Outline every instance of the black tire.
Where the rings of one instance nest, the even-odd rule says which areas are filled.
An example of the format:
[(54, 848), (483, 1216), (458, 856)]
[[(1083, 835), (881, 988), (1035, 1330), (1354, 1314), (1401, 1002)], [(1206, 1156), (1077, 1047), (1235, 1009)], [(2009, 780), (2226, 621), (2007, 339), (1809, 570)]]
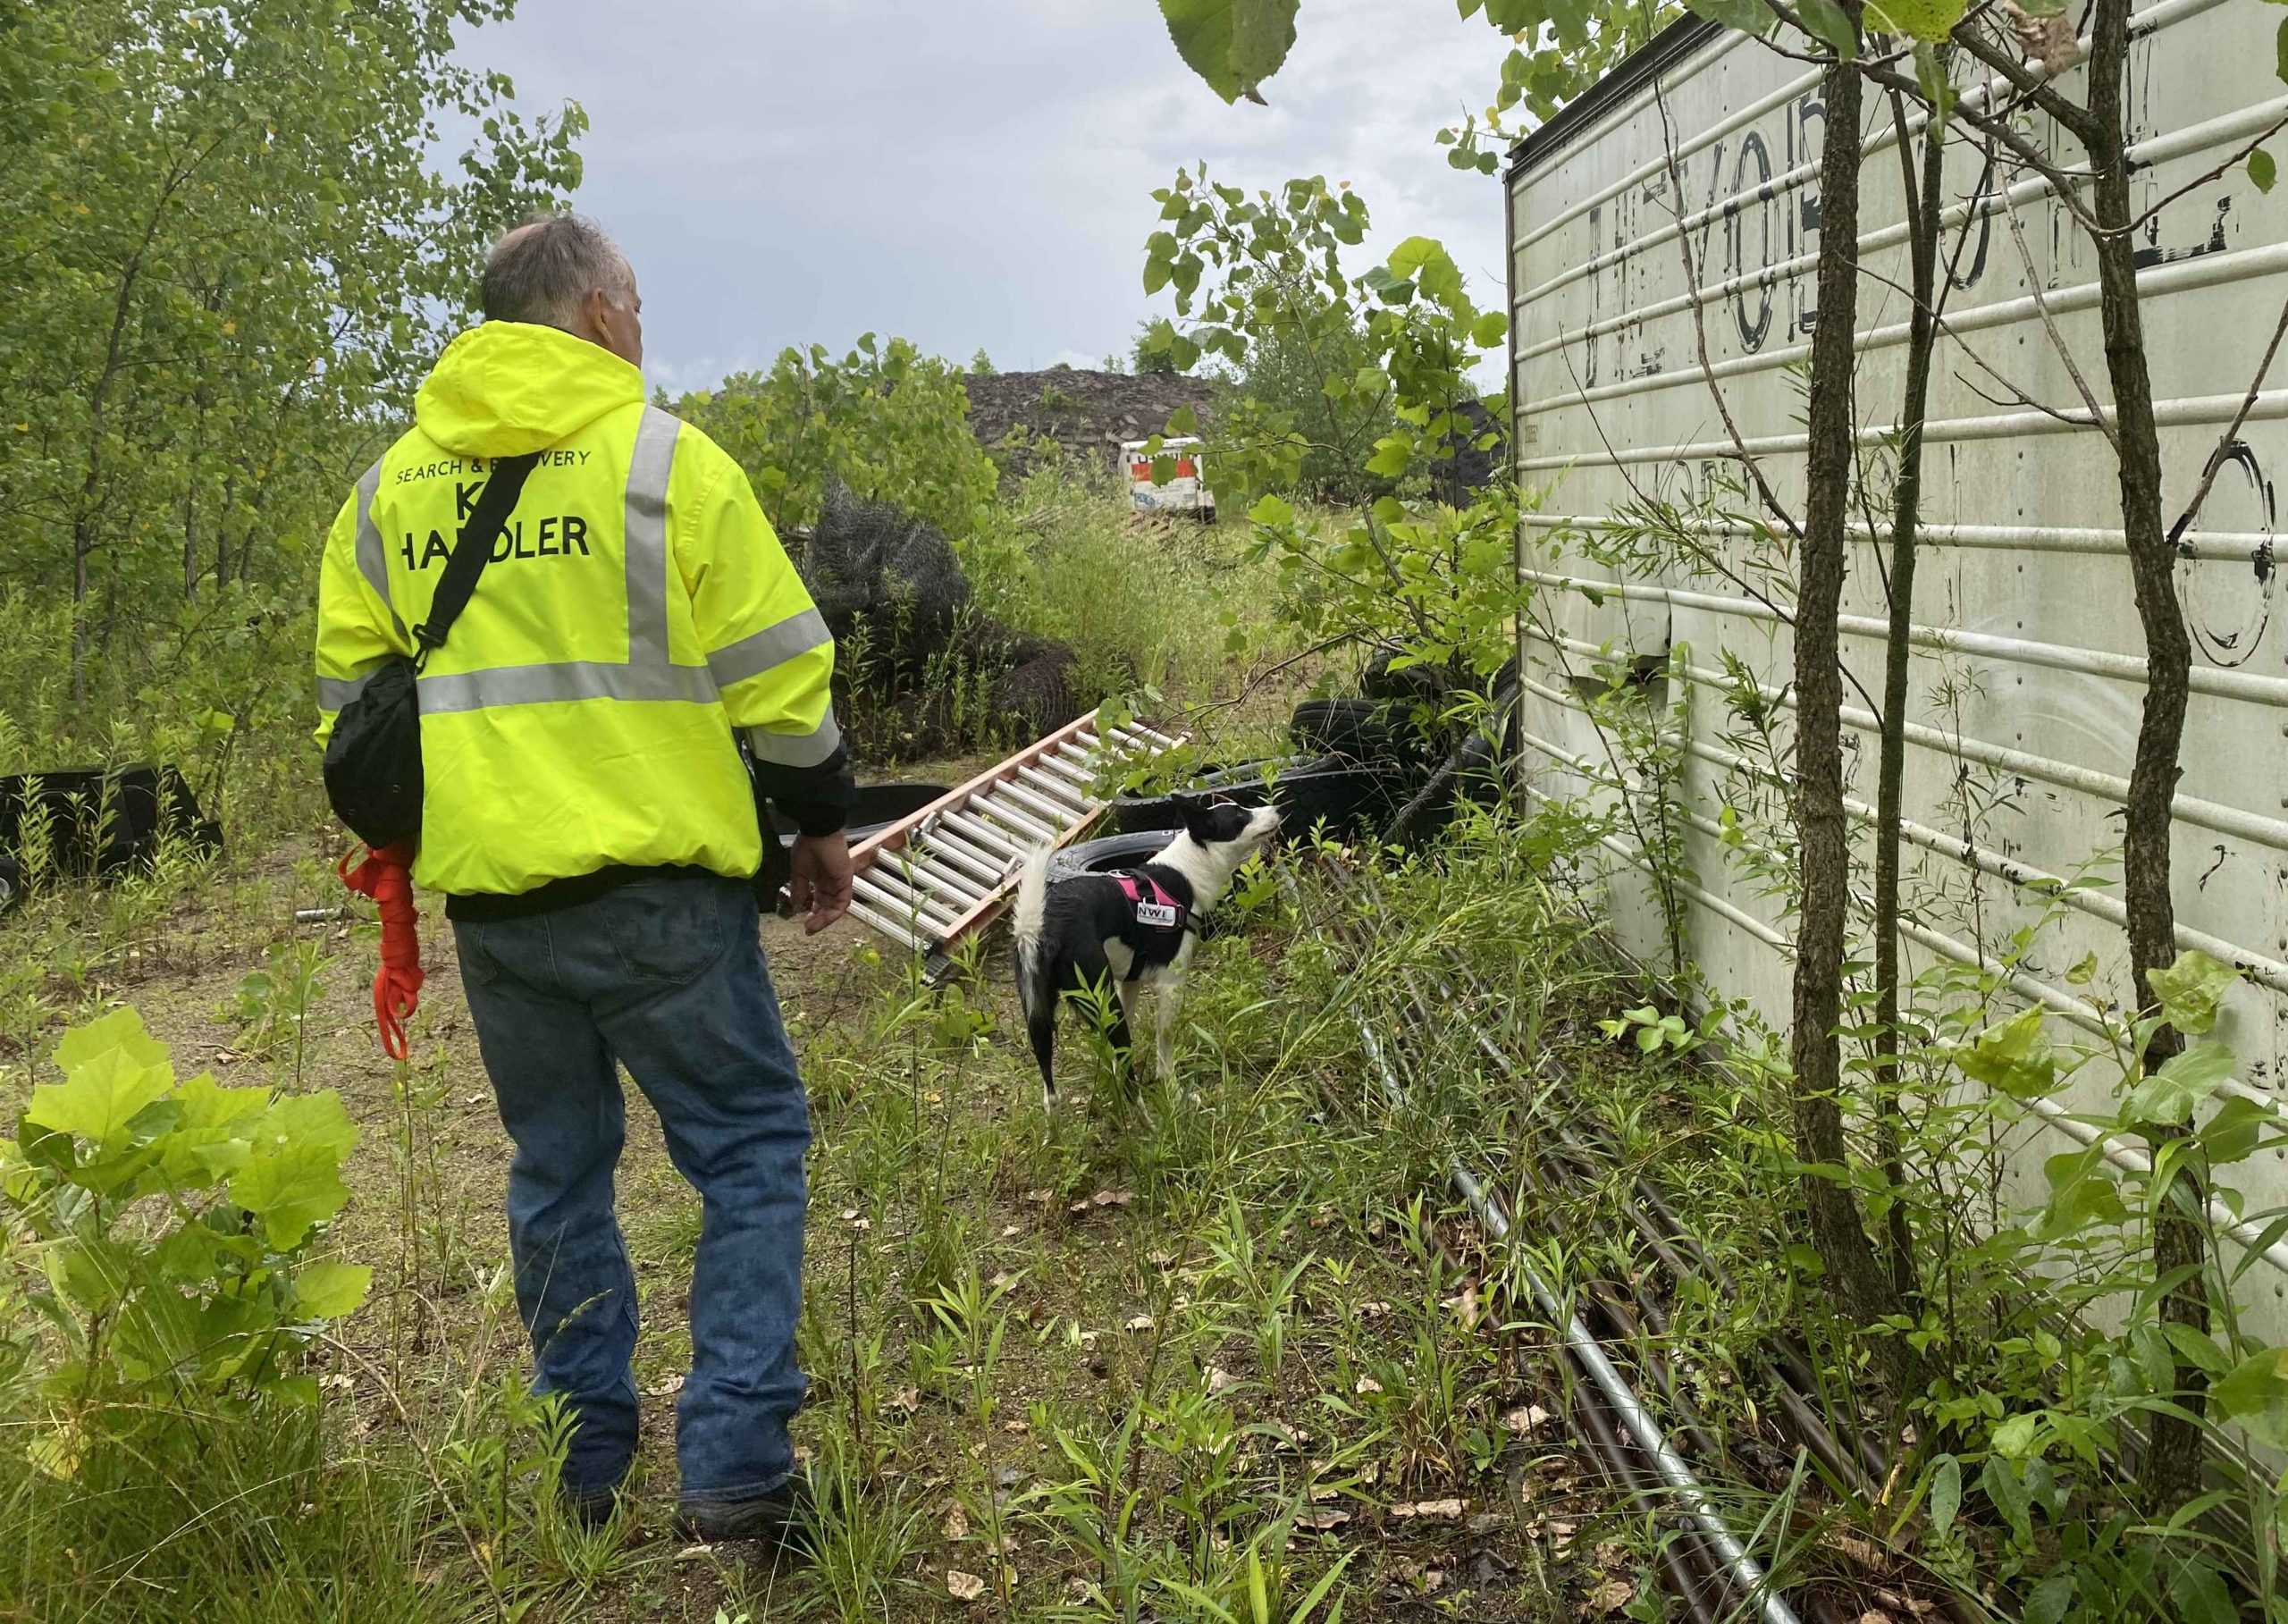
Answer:
[(1316, 753), (1339, 753), (1365, 758), (1378, 754), (1389, 734), (1380, 702), (1363, 699), (1307, 700), (1297, 706), (1291, 718), (1290, 735), (1300, 747)]
[(1279, 773), (1268, 790), (1268, 799), (1280, 809), (1285, 832), (1297, 835), (1322, 823), (1339, 832), (1370, 832), (1379, 829), (1406, 802), (1416, 787), (1416, 775), (1386, 761), (1368, 763), (1347, 755), (1329, 754), (1302, 762), (1253, 763), (1242, 778), (1241, 770), (1231, 770), (1229, 785), (1147, 797), (1124, 797), (1115, 803), (1113, 820), (1121, 836), (1156, 836), (1164, 843), (1171, 832), (1182, 827), (1184, 805), (1208, 795), (1249, 807), (1265, 804), (1267, 793), (1261, 776), (1265, 764), (1277, 765)]
[(1361, 675), (1360, 692), (1367, 699), (1405, 705), (1417, 703), (1435, 704), (1451, 691), (1447, 675), (1437, 667), (1417, 663), (1393, 670), (1392, 667), (1400, 652), (1396, 647), (1384, 646), (1370, 660)]
[(1303, 763), (1301, 758), (1274, 757), (1215, 769), (1198, 775), (1194, 787), (1157, 795), (1120, 795), (1112, 803), (1111, 823), (1119, 835), (1178, 829), (1183, 826), (1182, 810), (1186, 803), (1209, 795), (1253, 807), (1264, 804), (1264, 780), (1268, 773), (1292, 771)]
[(1308, 700), (1297, 707), (1290, 721), (1290, 735), (1306, 753), (1342, 755), (1368, 763), (1394, 763), (1416, 769), (1426, 764), (1429, 743), (1416, 724), (1410, 705), (1361, 698)]
[(1156, 829), (1120, 834), (1075, 843), (1055, 851), (1049, 860), (1048, 875), (1051, 884), (1089, 874), (1111, 872), (1140, 866), (1166, 846), (1172, 837), (1168, 829)]

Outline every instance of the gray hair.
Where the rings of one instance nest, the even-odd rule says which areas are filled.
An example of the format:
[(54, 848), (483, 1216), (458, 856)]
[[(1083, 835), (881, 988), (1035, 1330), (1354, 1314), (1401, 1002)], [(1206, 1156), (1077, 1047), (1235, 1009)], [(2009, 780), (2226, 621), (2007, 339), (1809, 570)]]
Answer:
[(500, 237), (488, 254), (480, 300), (486, 318), (573, 330), (589, 292), (601, 291), (615, 308), (626, 308), (636, 296), (634, 272), (618, 248), (593, 222), (569, 213), (538, 217)]

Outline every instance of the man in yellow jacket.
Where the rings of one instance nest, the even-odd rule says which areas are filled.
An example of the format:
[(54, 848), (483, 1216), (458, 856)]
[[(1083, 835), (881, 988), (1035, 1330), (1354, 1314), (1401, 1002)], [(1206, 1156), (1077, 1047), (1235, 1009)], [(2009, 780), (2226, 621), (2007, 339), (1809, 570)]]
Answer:
[(576, 1423), (563, 1482), (576, 1510), (593, 1520), (610, 1513), (637, 1444), (637, 1292), (614, 1209), (614, 1172), (624, 1138), (622, 1064), (660, 1115), (675, 1165), (701, 1192), (705, 1209), (690, 1301), (693, 1364), (677, 1405), (680, 1514), (686, 1534), (707, 1539), (781, 1536), (803, 1502), (786, 1427), (806, 1389), (795, 1356), (805, 1203), (806, 1102), (758, 940), (759, 794), (797, 823), (791, 896), (814, 932), (841, 916), (853, 889), (844, 829), (851, 782), (829, 697), (833, 643), (736, 464), (702, 433), (644, 401), (640, 303), (628, 264), (593, 225), (567, 215), (526, 224), (495, 245), (484, 282), (484, 322), (450, 344), (415, 398), (415, 425), (365, 475), (332, 526), (322, 564), (316, 662), (323, 735), (361, 683), (394, 654), (409, 654), (450, 552), (497, 459), (540, 453), (466, 609), (417, 677), (425, 787), (415, 882), (448, 898), (469, 1007), (514, 1154), (507, 1203), (517, 1296), (534, 1347), (538, 1391), (561, 1394)]

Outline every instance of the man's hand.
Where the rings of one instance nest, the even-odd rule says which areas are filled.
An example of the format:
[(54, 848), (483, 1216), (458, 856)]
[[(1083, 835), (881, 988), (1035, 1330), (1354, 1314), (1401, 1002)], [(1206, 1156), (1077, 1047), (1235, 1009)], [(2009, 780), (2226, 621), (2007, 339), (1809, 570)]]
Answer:
[(832, 925), (848, 911), (854, 895), (854, 869), (845, 833), (837, 832), (828, 837), (798, 837), (793, 846), (789, 898), (794, 913), (805, 916), (806, 934), (816, 934)]

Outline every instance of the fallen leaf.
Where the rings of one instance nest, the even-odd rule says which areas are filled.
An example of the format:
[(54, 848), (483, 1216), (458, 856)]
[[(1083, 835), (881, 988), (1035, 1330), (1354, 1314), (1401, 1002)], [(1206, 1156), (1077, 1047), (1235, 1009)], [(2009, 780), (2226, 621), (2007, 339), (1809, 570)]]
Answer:
[(1322, 1510), (1316, 1509), (1298, 1513), (1295, 1521), (1296, 1527), (1316, 1531), (1328, 1531), (1349, 1524), (1353, 1519), (1352, 1513), (1344, 1510), (1329, 1508)]
[(948, 1569), (946, 1576), (946, 1590), (955, 1599), (972, 1603), (981, 1599), (986, 1591), (986, 1581), (980, 1577), (960, 1569)]
[(1836, 1547), (1856, 1562), (1880, 1571), (1887, 1565), (1880, 1549), (1869, 1540), (1847, 1532), (1838, 1531), (1831, 1536)]
[(1324, 1229), (1333, 1223), (1335, 1216), (1332, 1209), (1322, 1207), (1314, 1213), (1308, 1221), (1311, 1228), (1315, 1230)]
[(970, 1527), (964, 1509), (957, 1502), (947, 1508), (941, 1526), (943, 1536), (948, 1541), (959, 1541), (967, 1537)]
[(1392, 1311), (1389, 1303), (1377, 1300), (1369, 1300), (1359, 1304), (1357, 1311), (1359, 1318), (1366, 1320), (1378, 1319), (1388, 1316)]
[(1517, 1435), (1523, 1435), (1530, 1434), (1547, 1423), (1551, 1418), (1549, 1411), (1536, 1404), (1528, 1404), (1508, 1410), (1500, 1418), (1502, 1427)]
[(1582, 1604), (1580, 1611), (1584, 1617), (1601, 1617), (1619, 1612), (1636, 1597), (1636, 1586), (1633, 1581), (1617, 1578), (1607, 1580), (1597, 1587)]
[(685, 1384), (686, 1377), (681, 1374), (676, 1374), (668, 1376), (657, 1384), (645, 1390), (647, 1396), (657, 1397), (669, 1396), (679, 1392)]
[(1210, 1365), (1203, 1369), (1210, 1396), (1219, 1394), (1236, 1384), (1236, 1379), (1220, 1367)]
[(1459, 1497), (1392, 1504), (1388, 1510), (1392, 1517), (1400, 1520), (1422, 1519), (1457, 1521), (1463, 1516), (1466, 1502)]
[(1134, 1334), (1152, 1331), (1155, 1322), (1149, 1315), (1138, 1315), (1125, 1323), (1125, 1330)]
[(1176, 1260), (1175, 1255), (1165, 1250), (1155, 1249), (1147, 1254), (1147, 1261), (1157, 1266), (1165, 1268), (1173, 1265)]
[(1132, 1191), (1128, 1190), (1107, 1190), (1098, 1191), (1092, 1199), (1094, 1205), (1099, 1207), (1125, 1207), (1132, 1204), (1134, 1199)]
[(1381, 1384), (1370, 1376), (1362, 1376), (1358, 1378), (1354, 1390), (1357, 1394), (1363, 1395), (1384, 1393), (1384, 1389)]
[(1043, 1188), (1028, 1191), (1023, 1199), (1029, 1203), (1045, 1206), (1052, 1204), (1056, 1199), (1054, 1191)]
[(1005, 1240), (1016, 1237), (1023, 1233), (1022, 1225), (1013, 1224), (1004, 1227), (1000, 1233), (1000, 1238)]
[(1020, 1418), (1014, 1418), (1003, 1423), (1003, 1430), (1005, 1434), (1021, 1436), (1029, 1434), (1030, 1429), (1029, 1421)]
[(897, 1391), (886, 1402), (886, 1408), (912, 1414), (920, 1408), (921, 1396), (917, 1386), (907, 1386)]
[(1445, 1306), (1454, 1310), (1465, 1331), (1475, 1330), (1479, 1316), (1478, 1291), (1474, 1284), (1445, 1301)]

